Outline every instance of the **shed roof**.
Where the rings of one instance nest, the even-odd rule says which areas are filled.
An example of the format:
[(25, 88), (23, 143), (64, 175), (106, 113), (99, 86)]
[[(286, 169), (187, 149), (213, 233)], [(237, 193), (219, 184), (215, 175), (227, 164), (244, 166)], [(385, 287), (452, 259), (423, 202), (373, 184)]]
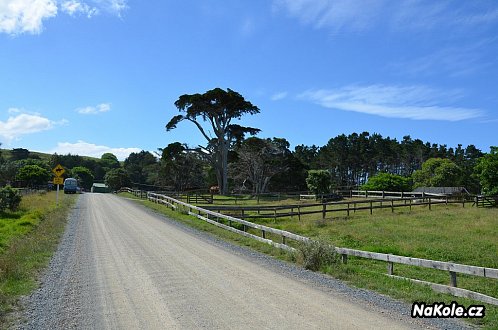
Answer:
[(462, 193), (469, 194), (465, 187), (419, 187), (415, 189), (414, 188), (414, 192), (422, 192), (436, 194), (447, 194), (445, 195), (457, 194)]

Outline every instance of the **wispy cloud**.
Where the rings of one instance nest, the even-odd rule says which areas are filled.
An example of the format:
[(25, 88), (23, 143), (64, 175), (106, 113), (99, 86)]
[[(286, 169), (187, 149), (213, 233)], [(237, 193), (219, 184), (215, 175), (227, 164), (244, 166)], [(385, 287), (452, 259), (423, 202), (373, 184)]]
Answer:
[(256, 25), (254, 19), (249, 17), (246, 17), (246, 18), (242, 20), (240, 27), (240, 31), (243, 36), (249, 36), (253, 34), (256, 29)]
[(72, 1), (64, 1), (61, 5), (61, 7), (62, 11), (70, 15), (70, 16), (74, 16), (78, 14), (82, 14), (90, 18), (99, 13), (99, 10), (95, 7), (93, 7), (85, 3), (80, 2), (75, 0), (70, 0)]
[(96, 106), (89, 106), (76, 109), (76, 112), (86, 115), (94, 115), (107, 112), (111, 110), (111, 104), (109, 103), (103, 103)]
[(137, 153), (141, 151), (141, 149), (132, 147), (126, 148), (120, 148), (98, 145), (79, 140), (75, 143), (65, 142), (59, 142), (56, 147), (47, 152), (49, 153), (68, 154), (68, 153), (99, 158), (105, 153), (111, 153), (115, 155), (119, 160), (123, 160), (127, 158), (133, 152)]
[(386, 0), (366, 0), (362, 1), (340, 0), (273, 0), (274, 11), (285, 12), (290, 16), (298, 19), (305, 24), (320, 28), (326, 27), (336, 32), (341, 31), (363, 31), (379, 25), (387, 24), (391, 29), (429, 29), (439, 26), (449, 26), (453, 27), (474, 26), (481, 24), (495, 24), (498, 17), (498, 9), (493, 2), (475, 2), (451, 0), (447, 1), (408, 1)]
[(277, 93), (271, 96), (271, 100), (274, 101), (276, 101), (284, 99), (288, 96), (288, 92), (280, 92), (278, 93)]
[(338, 89), (324, 90), (311, 90), (299, 95), (300, 99), (307, 100), (327, 108), (340, 110), (357, 112), (391, 118), (398, 118), (418, 120), (460, 121), (479, 117), (483, 115), (482, 111), (478, 109), (465, 108), (448, 105), (442, 105), (441, 102), (446, 102), (450, 105), (452, 100), (462, 97), (462, 93), (458, 91), (443, 92), (422, 86), (399, 86), (372, 85), (368, 86), (349, 86)]
[(424, 75), (428, 76), (444, 74), (453, 77), (469, 75), (482, 70), (493, 63), (496, 58), (489, 58), (489, 54), (495, 54), (498, 49), (497, 38), (489, 38), (467, 45), (460, 45), (457, 47), (448, 47), (440, 49), (430, 54), (411, 60), (402, 61), (388, 65), (388, 68), (405, 75), (417, 76)]
[(57, 125), (61, 125), (67, 123), (67, 120), (55, 121), (51, 120), (39, 114), (35, 113), (32, 114), (26, 113), (22, 110), (17, 108), (9, 108), (8, 113), (12, 115), (4, 122), (0, 120), (0, 137), (6, 140), (8, 143), (25, 135), (36, 133), (52, 129)]
[(127, 0), (87, 0), (83, 1), (77, 0), (0, 0), (0, 33), (6, 33), (12, 35), (17, 35), (25, 33), (34, 34), (40, 34), (43, 30), (43, 22), (58, 15), (59, 10), (71, 16), (75, 16), (78, 14), (82, 14), (90, 18), (103, 12), (106, 12), (121, 17), (122, 12), (128, 8)]
[(128, 5), (127, 0), (93, 0), (93, 2), (97, 4), (98, 7), (105, 11), (115, 15), (120, 16), (127, 8), (128, 10)]

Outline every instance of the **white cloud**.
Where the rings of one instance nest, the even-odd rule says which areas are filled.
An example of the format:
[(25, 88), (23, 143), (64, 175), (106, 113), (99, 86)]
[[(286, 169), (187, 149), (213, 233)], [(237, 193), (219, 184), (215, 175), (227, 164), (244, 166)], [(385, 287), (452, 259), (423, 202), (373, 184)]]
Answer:
[(409, 1), (387, 0), (365, 0), (361, 1), (341, 0), (273, 0), (274, 10), (278, 12), (283, 11), (307, 25), (311, 25), (317, 28), (327, 27), (336, 32), (343, 30), (354, 31), (363, 31), (378, 25), (386, 24), (393, 29), (430, 29), (437, 26), (462, 27), (486, 24), (495, 24), (498, 16), (498, 10), (493, 2), (482, 2), (478, 3), (471, 1)]
[(122, 12), (128, 8), (127, 1), (128, 0), (94, 0), (94, 4), (95, 3), (101, 8), (106, 11), (118, 16), (121, 16)]
[(68, 153), (99, 158), (105, 153), (111, 153), (115, 155), (119, 160), (123, 160), (127, 158), (133, 152), (137, 153), (142, 150), (138, 148), (116, 148), (89, 143), (80, 140), (75, 143), (65, 142), (59, 142), (55, 148), (48, 152), (51, 154), (55, 153), (62, 154), (68, 154)]
[(271, 96), (271, 100), (274, 101), (276, 101), (284, 99), (288, 96), (288, 92), (280, 92), (278, 93), (277, 93)]
[(14, 34), (26, 33), (37, 34), (42, 31), (43, 24), (43, 20), (57, 16), (57, 6), (55, 0), (2, 0), (0, 3), (0, 31), (9, 34)]
[(72, 0), (68, 1), (64, 1), (61, 5), (61, 7), (62, 11), (70, 15), (70, 16), (74, 16), (77, 14), (81, 14), (85, 15), (89, 18), (90, 18), (99, 13), (99, 11), (96, 7), (92, 7), (85, 3), (80, 2), (75, 0)]
[(447, 100), (448, 103), (462, 96), (459, 91), (445, 92), (438, 91), (422, 86), (408, 86), (404, 87), (398, 86), (371, 85), (369, 86), (349, 86), (338, 89), (328, 90), (314, 90), (308, 91), (300, 95), (299, 98), (313, 102), (327, 108), (340, 110), (357, 112), (391, 118), (400, 118), (416, 120), (430, 120), (457, 121), (475, 118), (482, 116), (482, 111), (475, 109), (440, 105), (440, 102)]
[(57, 16), (59, 8), (62, 12), (74, 17), (78, 14), (82, 14), (90, 18), (103, 12), (107, 12), (113, 15), (121, 17), (122, 12), (128, 8), (127, 0), (88, 0), (84, 1), (76, 0), (0, 0), (0, 33), (5, 33), (15, 35), (26, 33), (35, 34), (41, 33), (43, 29), (43, 21)]
[[(63, 124), (63, 122), (57, 123), (53, 121), (38, 114), (33, 114), (21, 113), (17, 115), (9, 117), (5, 122), (0, 121), (0, 137), (4, 138), (9, 142), (20, 137), (24, 135), (31, 134), (52, 129), (55, 125), (59, 124)], [(20, 110), (13, 108), (9, 109), (9, 113), (15, 113), (16, 109), (19, 113)]]
[(76, 109), (77, 112), (81, 114), (98, 114), (110, 111), (111, 109), (111, 104), (109, 103), (102, 103), (96, 106), (89, 106), (81, 108)]

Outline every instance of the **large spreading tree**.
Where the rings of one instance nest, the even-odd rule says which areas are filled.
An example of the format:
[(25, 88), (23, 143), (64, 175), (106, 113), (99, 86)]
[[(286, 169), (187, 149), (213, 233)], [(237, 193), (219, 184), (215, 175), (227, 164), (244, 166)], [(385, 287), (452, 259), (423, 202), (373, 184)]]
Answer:
[(255, 106), (238, 93), (230, 89), (224, 90), (219, 88), (215, 88), (202, 94), (187, 94), (180, 96), (175, 105), (182, 114), (174, 116), (166, 126), (167, 131), (174, 129), (179, 122), (186, 120), (191, 122), (195, 125), (207, 142), (206, 146), (200, 146), (196, 150), (210, 161), (215, 170), (218, 184), (221, 194), (227, 194), (228, 190), (228, 182), (227, 178), (228, 166), (228, 155), (229, 151), (236, 143), (240, 143), (247, 133), (253, 135), (257, 134), (260, 130), (256, 128), (242, 126), (234, 123), (234, 120), (238, 120), (244, 115), (249, 114), (251, 115), (259, 113), (259, 108)]

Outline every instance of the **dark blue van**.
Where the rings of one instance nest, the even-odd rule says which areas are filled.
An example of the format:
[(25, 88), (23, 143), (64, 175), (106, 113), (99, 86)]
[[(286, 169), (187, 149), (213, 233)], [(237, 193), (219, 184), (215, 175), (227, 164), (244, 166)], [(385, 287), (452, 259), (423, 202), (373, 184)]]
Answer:
[(65, 194), (75, 194), (78, 190), (78, 183), (76, 179), (74, 178), (66, 178), (64, 182), (64, 186), (63, 189)]

